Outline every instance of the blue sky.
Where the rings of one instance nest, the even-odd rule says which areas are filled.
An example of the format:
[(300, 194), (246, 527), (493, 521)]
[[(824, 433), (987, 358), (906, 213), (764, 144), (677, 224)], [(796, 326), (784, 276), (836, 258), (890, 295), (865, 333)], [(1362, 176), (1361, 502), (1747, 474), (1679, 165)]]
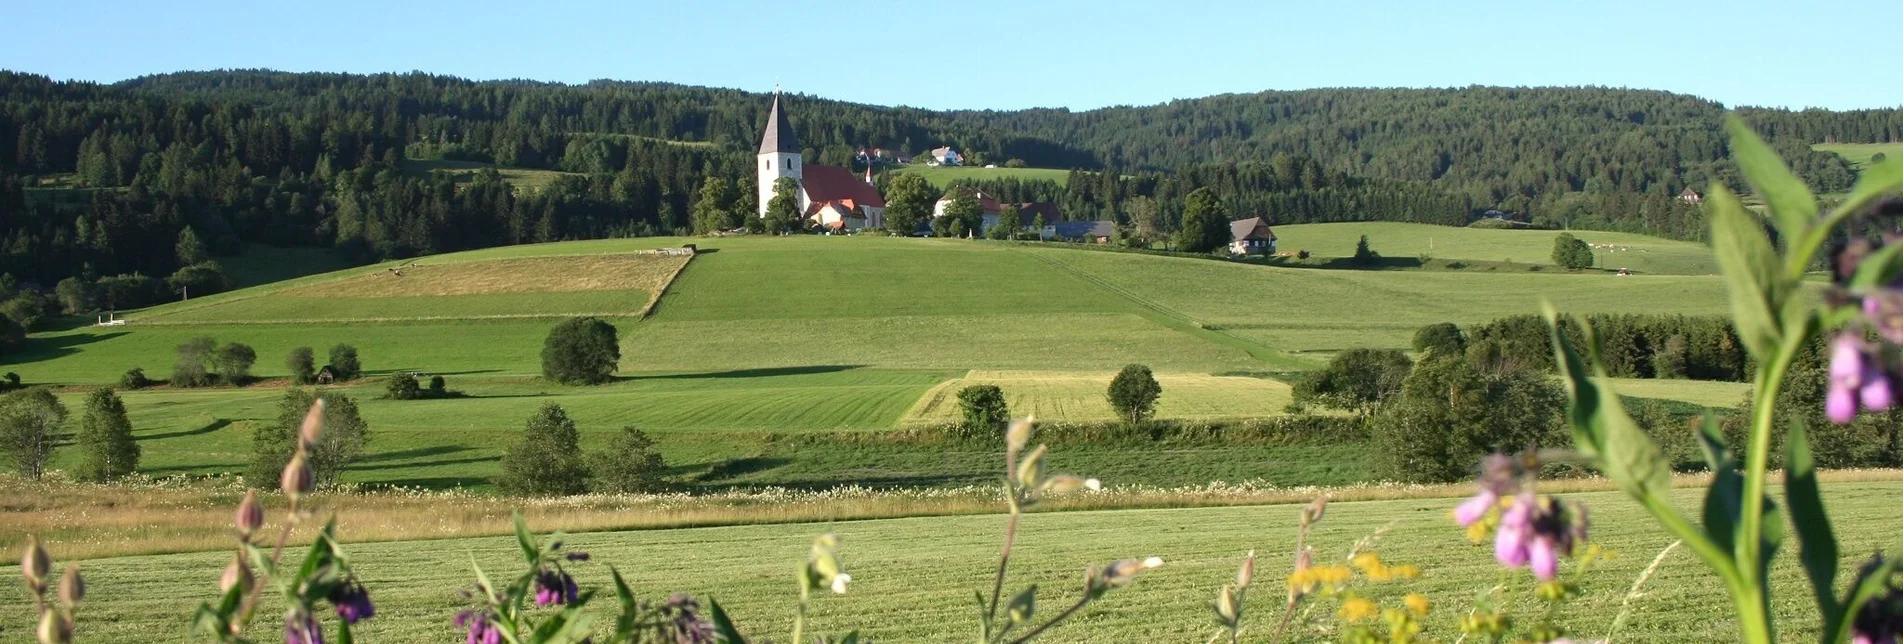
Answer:
[(200, 0), (129, 2), (16, 2), (0, 27), (0, 68), (106, 82), (153, 73), (224, 68), (367, 72), (420, 70), (479, 79), (520, 78), (577, 83), (599, 78), (666, 81), (767, 91), (778, 81), (786, 90), (858, 102), (942, 108), (1094, 107), (1154, 103), (1221, 93), (1345, 86), (1598, 85), (1670, 90), (1735, 104), (1844, 109), (1903, 106), (1896, 0), (1707, 1), (1641, 0), (1340, 2), (982, 0), (694, 1), (505, 2), (400, 0), (300, 2)]

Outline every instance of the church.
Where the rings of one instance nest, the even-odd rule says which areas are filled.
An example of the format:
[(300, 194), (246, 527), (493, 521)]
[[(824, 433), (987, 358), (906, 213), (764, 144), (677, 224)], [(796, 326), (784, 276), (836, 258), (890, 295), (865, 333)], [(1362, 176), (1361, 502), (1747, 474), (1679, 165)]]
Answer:
[(804, 165), (798, 141), (776, 91), (758, 152), (758, 215), (764, 218), (778, 178), (791, 178), (800, 185), (799, 208), (811, 225), (828, 231), (845, 232), (882, 227), (885, 203), (871, 179), (870, 168), (863, 180), (846, 168), (822, 165)]

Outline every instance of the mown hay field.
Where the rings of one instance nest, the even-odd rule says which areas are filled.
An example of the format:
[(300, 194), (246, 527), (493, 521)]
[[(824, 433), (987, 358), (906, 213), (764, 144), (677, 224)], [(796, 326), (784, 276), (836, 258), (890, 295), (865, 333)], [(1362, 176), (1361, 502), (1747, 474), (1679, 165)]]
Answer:
[[(814, 534), (839, 535), (846, 569), (854, 576), (847, 595), (817, 597), (808, 631), (836, 634), (855, 629), (880, 641), (946, 641), (967, 638), (975, 626), (971, 592), (988, 588), (1006, 518), (988, 515), (574, 534), (565, 543), (594, 557), (570, 568), (585, 586), (604, 587), (612, 564), (648, 599), (679, 591), (717, 599), (756, 637), (782, 637), (790, 624), (797, 592), (790, 571), (802, 560)], [(1158, 556), (1166, 563), (1114, 593), (1042, 642), (1130, 641), (1201, 642), (1214, 631), (1207, 604), (1251, 548), (1261, 557), (1245, 629), (1259, 640), (1279, 617), (1277, 590), (1291, 558), (1298, 505), (1266, 506), (1100, 511), (1032, 515), (1025, 519), (1007, 588), (1039, 583), (1039, 614), (1048, 614), (1076, 599), (1084, 566), (1120, 558)], [(1447, 517), (1453, 498), (1334, 503), (1310, 540), (1322, 562), (1344, 557), (1359, 538), (1380, 533), (1372, 548), (1390, 562), (1420, 565), (1425, 574), (1413, 581), (1362, 585), (1367, 597), (1392, 607), (1405, 592), (1424, 592), (1437, 602), (1428, 624), (1439, 640), (1456, 640), (1456, 623), (1471, 598), (1504, 581), (1510, 609), (1527, 619), (1539, 609), (1526, 574), (1502, 574), (1488, 545), (1469, 544)], [(506, 537), (366, 543), (350, 543), (350, 510), (340, 509), (341, 531), (358, 573), (378, 603), (377, 617), (362, 625), (367, 642), (426, 642), (457, 638), (449, 620), (464, 604), (455, 591), (471, 584), (471, 558), (492, 575), (511, 576), (521, 563), (512, 539)], [(84, 560), (90, 595), (80, 615), (80, 638), (97, 642), (151, 641), (154, 633), (182, 633), (191, 610), (215, 594), (216, 578), (229, 553), (213, 552)], [(1605, 637), (1633, 581), (1672, 540), (1619, 492), (1569, 494), (1593, 509), (1592, 539), (1612, 554), (1583, 579), (1581, 597), (1563, 611), (1562, 623), (1583, 637)], [(1735, 640), (1722, 585), (1682, 547), (1669, 554), (1635, 600), (1617, 641), (1660, 642)], [(1833, 483), (1827, 490), (1845, 554), (1894, 547), (1893, 502), (1903, 483)], [(1817, 626), (1795, 553), (1785, 552), (1772, 572), (1773, 607), (1787, 641), (1814, 640)], [(252, 637), (273, 638), (282, 606), (267, 598)], [(0, 611), (0, 629), (28, 633), (27, 610)], [(27, 600), (20, 584), (0, 585), (0, 605), (23, 606)], [(1703, 490), (1681, 489), (1674, 494), (1680, 506), (1694, 509)], [(1302, 641), (1334, 641), (1330, 634), (1306, 631)], [(1853, 553), (1840, 564), (1847, 575), (1861, 560)], [(1060, 450), (1052, 465), (1064, 466)]]
[(1513, 263), (1545, 266), (1545, 270), (1558, 270), (1550, 260), (1555, 237), (1566, 232), (1594, 246), (1595, 267), (1610, 270), (1625, 268), (1639, 274), (1716, 275), (1717, 265), (1710, 248), (1702, 243), (1672, 240), (1632, 233), (1578, 230), (1571, 231), (1462, 228), (1398, 222), (1357, 222), (1274, 226), (1278, 240), (1278, 250), (1291, 253), (1303, 250), (1322, 257), (1352, 257), (1360, 236), (1367, 235), (1371, 249), (1387, 258), (1418, 258), (1424, 255), (1433, 259)]
[[(906, 416), (907, 422), (956, 422), (962, 417), (957, 395), (965, 386), (994, 384), (1004, 390), (1011, 413), (1055, 421), (1109, 421), (1117, 418), (1107, 401), (1106, 392), (1114, 372), (973, 371), (962, 378), (948, 381), (930, 390)], [(1294, 398), (1289, 384), (1276, 380), (1238, 376), (1217, 376), (1205, 374), (1158, 373), (1156, 377), (1163, 390), (1156, 413), (1162, 418), (1200, 420), (1224, 418), (1259, 418), (1280, 415)]]

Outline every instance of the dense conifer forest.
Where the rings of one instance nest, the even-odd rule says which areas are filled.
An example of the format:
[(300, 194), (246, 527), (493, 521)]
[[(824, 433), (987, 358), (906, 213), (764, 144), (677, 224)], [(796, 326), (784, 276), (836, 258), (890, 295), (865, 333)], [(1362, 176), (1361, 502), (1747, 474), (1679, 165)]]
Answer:
[[(29, 285), (134, 273), (216, 287), (216, 276), (186, 271), (249, 243), (340, 248), (363, 261), (526, 242), (690, 232), (705, 178), (725, 179), (711, 207), (751, 211), (753, 149), (770, 100), (760, 93), (656, 83), (596, 82), (578, 86), (521, 81), (478, 82), (419, 73), (371, 75), (216, 70), (145, 77), (109, 85), (56, 81), (28, 73), (0, 72), (0, 270)], [(1539, 225), (1613, 229), (1695, 239), (1703, 228), (1701, 215), (1673, 197), (1683, 188), (1728, 181), (1722, 105), (1682, 94), (1601, 88), (1475, 89), (1336, 89), (1232, 95), (1099, 110), (941, 111), (862, 105), (797, 95), (787, 99), (808, 162), (851, 166), (858, 147), (885, 147), (915, 153), (940, 145), (956, 146), (977, 161), (1072, 169), (1068, 184), (1007, 180), (984, 184), (1005, 199), (1056, 201), (1070, 219), (1111, 219), (1167, 230), (1189, 191), (1211, 186), (1235, 216), (1260, 214), (1277, 223), (1382, 219), (1460, 225), (1488, 209), (1528, 214)], [(1837, 112), (1743, 109), (1744, 113), (1821, 192), (1842, 191), (1855, 173), (1839, 156), (1809, 150), (1810, 143), (1903, 141), (1903, 109)], [(509, 168), (549, 170), (547, 182), (528, 188), (504, 176)], [(82, 292), (68, 308), (122, 305)], [(429, 170), (452, 162), (474, 169), (455, 175)]]

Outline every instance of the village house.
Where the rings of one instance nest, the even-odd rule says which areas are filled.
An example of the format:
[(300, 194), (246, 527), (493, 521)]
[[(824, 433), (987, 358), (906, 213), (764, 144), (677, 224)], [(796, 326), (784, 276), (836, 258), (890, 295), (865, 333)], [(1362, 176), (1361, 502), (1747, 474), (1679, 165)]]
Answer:
[(1256, 256), (1273, 254), (1276, 249), (1276, 237), (1266, 221), (1260, 216), (1230, 222), (1232, 240), (1229, 251), (1234, 255), (1252, 255)]
[(758, 215), (764, 218), (774, 193), (774, 185), (780, 178), (791, 178), (800, 186), (798, 209), (812, 225), (828, 230), (845, 232), (882, 227), (885, 203), (872, 181), (869, 168), (863, 181), (846, 168), (822, 165), (804, 165), (796, 136), (776, 92), (757, 155), (758, 191)]
[(948, 146), (933, 149), (928, 152), (929, 157), (926, 163), (930, 166), (959, 166), (963, 164), (963, 157), (955, 150)]
[(1039, 233), (1041, 239), (1048, 240), (1073, 241), (1082, 243), (1109, 244), (1115, 236), (1115, 223), (1111, 221), (1099, 220), (1097, 221), (1080, 221), (1058, 222), (1046, 225)]
[(1702, 203), (1703, 199), (1703, 195), (1691, 187), (1687, 186), (1678, 197), (1679, 201), (1689, 204), (1697, 205)]
[[(984, 229), (988, 230), (997, 223), (1003, 209), (1003, 204), (990, 195), (982, 191), (975, 191), (967, 189), (960, 192), (974, 196), (981, 208), (984, 221)], [(949, 193), (935, 202), (933, 208), (933, 219), (944, 216), (947, 207), (954, 198)]]

